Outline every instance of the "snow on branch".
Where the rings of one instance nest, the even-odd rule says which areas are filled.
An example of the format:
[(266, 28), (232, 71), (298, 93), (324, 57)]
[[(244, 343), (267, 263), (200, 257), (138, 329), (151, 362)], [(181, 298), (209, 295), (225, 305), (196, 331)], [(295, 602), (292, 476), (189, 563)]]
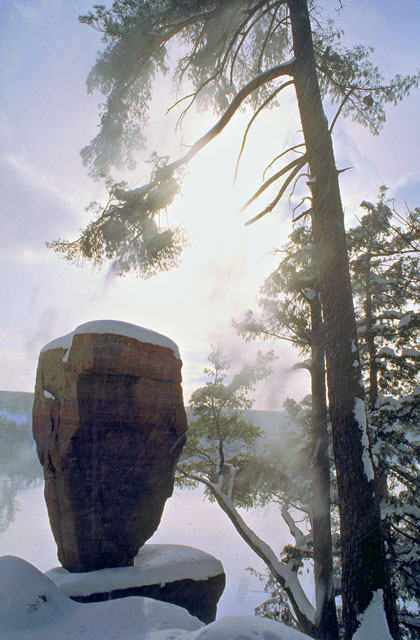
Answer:
[(295, 540), (296, 549), (307, 550), (307, 544), (308, 540), (313, 536), (309, 535), (305, 535), (297, 526), (295, 521), (290, 514), (288, 510), (289, 506), (286, 502), (282, 506), (281, 513), (283, 518), (289, 529), (290, 533)]
[(295, 572), (287, 565), (279, 560), (271, 547), (250, 529), (238, 512), (229, 496), (225, 494), (222, 490), (220, 481), (216, 484), (204, 477), (189, 472), (178, 467), (178, 472), (185, 477), (203, 484), (208, 488), (221, 508), (226, 514), (241, 537), (248, 545), (264, 562), (277, 582), (284, 588), (291, 602), (300, 625), (305, 632), (313, 635), (317, 619), (317, 613), (304, 591)]

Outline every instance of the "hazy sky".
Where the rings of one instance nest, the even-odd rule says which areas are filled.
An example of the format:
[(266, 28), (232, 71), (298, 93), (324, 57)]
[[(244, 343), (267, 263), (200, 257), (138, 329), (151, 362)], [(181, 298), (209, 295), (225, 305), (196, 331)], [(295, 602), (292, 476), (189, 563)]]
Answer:
[[(281, 110), (266, 113), (253, 130), (236, 187), (232, 187), (234, 163), (246, 120), (238, 119), (190, 165), (183, 192), (169, 213), (171, 223), (186, 227), (191, 241), (179, 269), (144, 282), (134, 276), (114, 278), (107, 268), (93, 275), (89, 265), (79, 269), (44, 248), (45, 239), (74, 238), (78, 229), (86, 224), (85, 205), (103, 195), (102, 186), (89, 180), (79, 158), (79, 151), (96, 133), (99, 96), (87, 96), (84, 82), (101, 44), (97, 32), (77, 22), (77, 16), (93, 7), (89, 0), (0, 0), (0, 182), (1, 248), (0, 389), (32, 391), (39, 349), (47, 342), (92, 319), (111, 318), (136, 323), (168, 335), (179, 344), (184, 363), (184, 393), (186, 400), (197, 386), (211, 344), (221, 343), (236, 364), (251, 359), (256, 347), (243, 344), (231, 327), (231, 320), (255, 305), (257, 290), (276, 262), (270, 251), (284, 242), (291, 230), (287, 200), (275, 214), (248, 228), (242, 225), (253, 213), (236, 216), (236, 211), (258, 185), (263, 167), (293, 139), (299, 126), (292, 100), (285, 97)], [(420, 170), (418, 166), (420, 95), (419, 90), (397, 108), (390, 107), (384, 131), (377, 139), (359, 126), (343, 121), (337, 127), (334, 139), (338, 168), (354, 167), (341, 177), (343, 201), (349, 223), (362, 199), (375, 201), (379, 185), (387, 183), (400, 208), (420, 206)], [(345, 28), (348, 42), (375, 46), (374, 61), (381, 66), (387, 78), (396, 73), (413, 73), (420, 65), (420, 2), (416, 0), (343, 0), (344, 8), (338, 16)], [(170, 78), (160, 83), (158, 99), (153, 102), (148, 151), (127, 179), (132, 186), (147, 181), (149, 167), (143, 162), (153, 150), (178, 154), (180, 143), (190, 144), (214, 122), (210, 113), (188, 119), (177, 139), (173, 133), (173, 119), (163, 117), (170, 102)], [(258, 390), (257, 408), (280, 408), (286, 395), (301, 397), (306, 387), (308, 373), (289, 371), (297, 355), (278, 344), (277, 376)], [(332, 16), (337, 14), (338, 0), (324, 0)]]

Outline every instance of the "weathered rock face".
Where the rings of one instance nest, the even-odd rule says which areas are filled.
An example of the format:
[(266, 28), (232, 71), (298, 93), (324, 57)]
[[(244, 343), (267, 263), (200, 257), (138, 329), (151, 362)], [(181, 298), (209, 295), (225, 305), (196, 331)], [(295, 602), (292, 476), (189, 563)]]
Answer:
[(58, 548), (58, 557), (63, 567), (72, 572), (90, 571), (107, 567), (130, 566), (139, 549), (158, 527), (166, 499), (172, 494), (174, 469), (186, 438), (186, 421), (181, 388), (181, 362), (175, 344), (162, 336), (125, 323), (102, 321), (83, 325), (72, 334), (49, 344), (41, 351), (37, 373), (33, 414), (33, 432), (45, 478), (45, 495), (51, 526)]

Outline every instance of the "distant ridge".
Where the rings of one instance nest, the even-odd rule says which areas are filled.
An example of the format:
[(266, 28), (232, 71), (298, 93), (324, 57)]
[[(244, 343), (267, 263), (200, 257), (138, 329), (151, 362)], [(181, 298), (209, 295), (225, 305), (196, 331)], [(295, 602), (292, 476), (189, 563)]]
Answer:
[[(270, 440), (276, 440), (281, 433), (290, 425), (290, 421), (284, 411), (258, 410), (247, 410), (243, 412), (245, 418), (261, 429), (264, 435)], [(187, 419), (191, 419), (191, 409), (186, 406)]]
[(28, 392), (0, 391), (0, 410), (6, 411), (12, 414), (27, 414), (31, 416), (34, 397), (33, 393)]

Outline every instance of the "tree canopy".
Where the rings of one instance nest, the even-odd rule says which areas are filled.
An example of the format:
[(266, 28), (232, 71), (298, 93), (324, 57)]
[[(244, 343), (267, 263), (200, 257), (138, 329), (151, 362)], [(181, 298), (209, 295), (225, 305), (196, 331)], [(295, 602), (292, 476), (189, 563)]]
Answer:
[[(279, 107), (280, 93), (294, 85), (295, 66), (290, 15), (286, 0), (235, 1), (145, 0), (116, 0), (108, 10), (103, 4), (79, 19), (103, 34), (104, 49), (100, 52), (87, 80), (88, 92), (98, 91), (106, 98), (101, 106), (99, 132), (81, 152), (83, 161), (95, 179), (106, 178), (110, 198), (105, 204), (92, 203), (87, 210), (94, 217), (74, 242), (59, 240), (48, 244), (64, 257), (75, 262), (90, 260), (96, 267), (111, 259), (116, 274), (122, 275), (132, 270), (144, 278), (177, 265), (185, 240), (180, 228), (165, 224), (162, 215), (171, 204), (180, 187), (184, 166), (206, 145), (223, 130), (238, 110), (247, 110), (250, 114), (238, 160), (242, 154), (250, 127), (264, 110)], [(322, 96), (326, 96), (338, 108), (330, 126), (331, 132), (339, 115), (347, 116), (378, 133), (385, 122), (387, 103), (397, 104), (419, 82), (419, 75), (398, 76), (387, 82), (380, 71), (370, 60), (371, 49), (360, 46), (349, 48), (342, 44), (343, 32), (328, 18), (323, 16), (315, 1), (310, 6), (317, 73)], [(147, 145), (146, 132), (152, 96), (164, 74), (174, 77), (174, 88), (181, 96), (172, 107), (180, 110), (179, 121), (181, 125), (193, 105), (213, 111), (219, 118), (211, 129), (195, 142), (186, 154), (173, 161), (156, 153), (151, 157), (152, 168), (149, 181), (139, 188), (127, 190), (126, 184), (116, 183), (109, 177), (113, 169), (133, 169), (136, 163), (136, 152)], [(272, 211), (308, 162), (301, 138), (289, 149), (282, 152), (270, 165), (271, 174), (247, 201), (245, 207), (259, 199), (273, 183), (280, 184), (277, 196), (257, 213), (250, 222)], [(274, 173), (273, 168), (283, 158), (287, 163)]]

